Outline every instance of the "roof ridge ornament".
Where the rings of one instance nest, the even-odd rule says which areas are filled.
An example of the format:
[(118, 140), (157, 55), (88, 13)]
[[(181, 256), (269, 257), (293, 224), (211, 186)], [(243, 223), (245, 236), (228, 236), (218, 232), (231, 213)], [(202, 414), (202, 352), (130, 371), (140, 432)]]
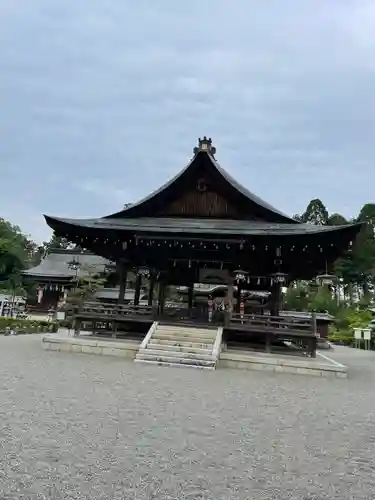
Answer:
[(198, 147), (195, 147), (193, 151), (195, 156), (196, 155), (200, 152), (206, 152), (215, 155), (216, 151), (216, 149), (212, 144), (212, 139), (205, 136), (202, 138), (204, 139), (198, 138)]

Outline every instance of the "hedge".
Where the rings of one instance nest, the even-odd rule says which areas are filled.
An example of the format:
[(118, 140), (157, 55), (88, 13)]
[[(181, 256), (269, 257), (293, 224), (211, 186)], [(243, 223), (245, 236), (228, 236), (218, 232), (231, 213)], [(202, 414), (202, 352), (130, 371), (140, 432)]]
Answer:
[(57, 322), (53, 322), (32, 320), (3, 317), (0, 317), (0, 334), (4, 334), (10, 331), (16, 331), (17, 334), (24, 333), (26, 334), (31, 333), (54, 332), (58, 330), (59, 325)]

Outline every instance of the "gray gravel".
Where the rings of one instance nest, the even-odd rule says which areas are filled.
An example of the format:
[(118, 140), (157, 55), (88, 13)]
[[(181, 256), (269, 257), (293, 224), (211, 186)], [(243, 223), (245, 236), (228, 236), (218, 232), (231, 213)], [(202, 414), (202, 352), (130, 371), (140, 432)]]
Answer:
[(336, 380), (281, 374), (224, 370), (213, 372), (143, 366), (116, 358), (48, 352), (42, 350), (39, 336), (0, 337), (0, 499), (138, 499), (258, 499), (373, 499), (375, 494), (375, 403), (373, 395), (375, 385), (375, 354), (337, 348), (332, 356), (347, 363), (351, 366), (349, 380)]

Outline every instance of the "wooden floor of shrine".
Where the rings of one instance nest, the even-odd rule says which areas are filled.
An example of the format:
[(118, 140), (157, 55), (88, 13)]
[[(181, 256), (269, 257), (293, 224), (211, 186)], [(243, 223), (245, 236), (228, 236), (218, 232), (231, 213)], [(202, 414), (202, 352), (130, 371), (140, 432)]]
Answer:
[(166, 311), (161, 314), (154, 308), (150, 306), (136, 306), (87, 302), (81, 310), (76, 315), (79, 330), (88, 330), (99, 336), (112, 338), (143, 339), (147, 333), (154, 321), (164, 324), (176, 325), (176, 327), (200, 327), (217, 329), (219, 325), (223, 327), (223, 340), (228, 349), (247, 349), (256, 351), (281, 352), (287, 352), (295, 355), (299, 352), (289, 344), (306, 346), (311, 355), (315, 356), (317, 337), (311, 320), (296, 318), (275, 317), (267, 315), (245, 314), (232, 313), (230, 320), (223, 314), (214, 314), (212, 322), (208, 321), (208, 315), (197, 315), (192, 318), (192, 311), (182, 308)]

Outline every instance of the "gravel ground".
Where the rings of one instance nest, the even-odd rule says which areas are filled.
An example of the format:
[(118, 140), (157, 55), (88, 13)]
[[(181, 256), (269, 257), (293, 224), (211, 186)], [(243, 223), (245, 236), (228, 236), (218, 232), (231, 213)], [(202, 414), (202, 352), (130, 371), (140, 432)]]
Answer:
[(17, 337), (0, 337), (0, 499), (91, 499), (191, 499), (247, 499), (373, 499), (375, 494), (375, 437), (374, 412), (375, 354), (340, 348), (324, 353), (350, 366), (349, 379), (328, 379), (262, 372), (220, 370), (213, 372), (144, 366), (114, 358), (42, 351), (40, 335)]

